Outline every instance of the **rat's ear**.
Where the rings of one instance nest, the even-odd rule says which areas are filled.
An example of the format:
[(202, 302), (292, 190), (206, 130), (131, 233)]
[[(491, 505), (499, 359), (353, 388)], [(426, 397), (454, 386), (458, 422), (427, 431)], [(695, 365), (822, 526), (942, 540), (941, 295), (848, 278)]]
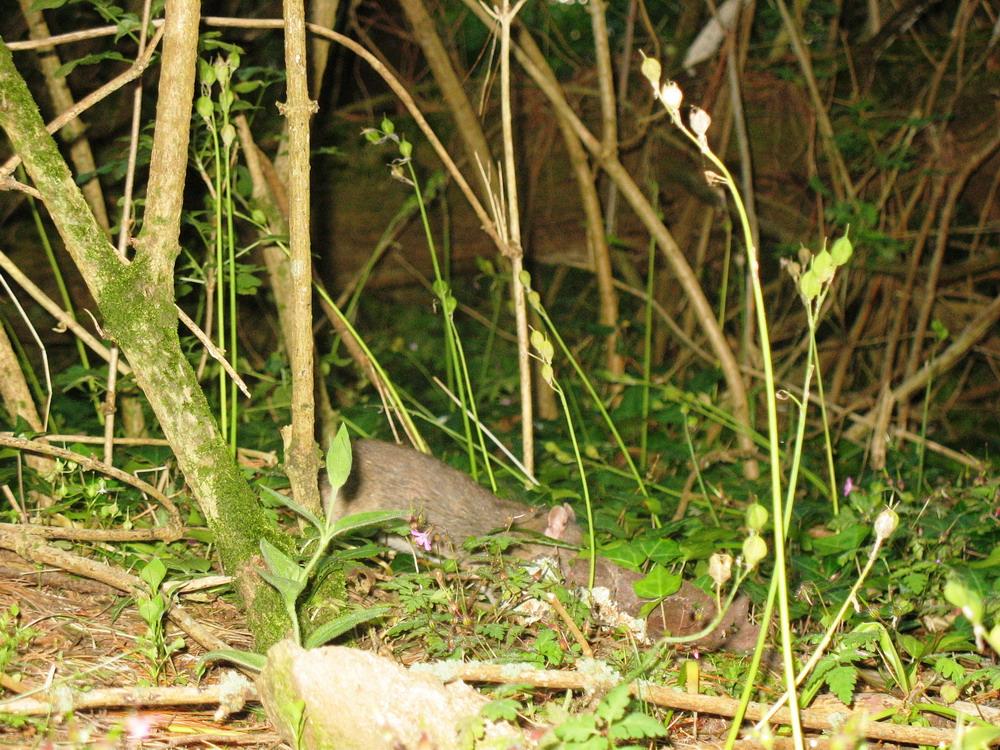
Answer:
[(552, 508), (549, 512), (547, 518), (547, 525), (543, 533), (550, 538), (559, 539), (563, 539), (565, 534), (566, 528), (571, 524), (575, 522), (575, 513), (569, 504), (563, 504)]

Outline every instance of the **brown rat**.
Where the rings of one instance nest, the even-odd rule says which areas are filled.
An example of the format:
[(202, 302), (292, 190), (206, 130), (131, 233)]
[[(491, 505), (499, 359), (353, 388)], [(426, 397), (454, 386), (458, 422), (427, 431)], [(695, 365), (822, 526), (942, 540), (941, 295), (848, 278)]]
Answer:
[[(349, 479), (333, 499), (324, 471), (320, 481), (324, 507), (333, 502), (332, 513), (338, 519), (354, 513), (383, 510), (399, 510), (420, 518), (422, 528), (429, 528), (437, 542), (437, 553), (453, 555), (466, 538), (509, 529), (532, 531), (580, 547), (584, 535), (569, 504), (546, 509), (499, 498), (461, 472), (432, 457), (406, 447), (375, 440), (364, 439), (352, 441), (353, 466)], [(700, 630), (715, 614), (712, 598), (686, 581), (679, 592), (664, 600), (646, 622), (653, 638), (665, 632), (680, 635)], [(634, 592), (633, 584), (644, 576), (598, 557), (595, 580), (596, 586), (605, 586), (623, 610), (636, 617), (644, 602)], [(750, 639), (756, 636), (755, 626), (748, 626), (746, 598), (741, 597), (715, 632), (693, 644), (710, 650), (721, 646), (729, 650), (744, 650)], [(586, 586), (589, 567), (587, 559), (570, 560), (573, 556), (548, 545), (523, 543), (511, 550), (518, 558), (531, 559), (545, 555), (559, 557), (569, 585)], [(398, 549), (409, 550), (408, 546), (395, 545)]]
[[(515, 528), (546, 535), (570, 544), (580, 545), (583, 535), (575, 520), (575, 515), (569, 505), (557, 506), (549, 510), (499, 498), (482, 487), (467, 475), (434, 458), (405, 447), (375, 440), (361, 439), (352, 442), (353, 465), (349, 479), (333, 499), (333, 517), (338, 518), (355, 513), (382, 510), (401, 510), (419, 518), (441, 542), (439, 552), (449, 555), (469, 536), (481, 536), (493, 531)], [(543, 554), (553, 548), (535, 544), (521, 544), (513, 553), (520, 557), (529, 558)], [(321, 490), (325, 507), (331, 502), (329, 485), (324, 472), (321, 478)]]

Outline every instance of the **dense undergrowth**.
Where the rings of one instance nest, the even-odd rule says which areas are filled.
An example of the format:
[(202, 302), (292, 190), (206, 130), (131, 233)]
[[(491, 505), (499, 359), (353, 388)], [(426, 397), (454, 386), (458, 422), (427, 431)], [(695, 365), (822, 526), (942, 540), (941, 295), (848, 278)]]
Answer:
[[(493, 689), (483, 717), (554, 727), (542, 745), (569, 749), (654, 746), (697, 732), (697, 719), (628, 697), (634, 679), (742, 700), (776, 703), (787, 690), (805, 712), (830, 697), (857, 709), (865, 692), (899, 699), (879, 717), (910, 728), (944, 714), (955, 746), (977, 748), (994, 743), (1000, 677), (1000, 490), (995, 373), (995, 228), (977, 198), (995, 196), (997, 183), (984, 177), (998, 141), (979, 126), (977, 88), (991, 64), (983, 18), (962, 12), (946, 45), (937, 13), (927, 19), (929, 74), (871, 78), (862, 66), (838, 82), (831, 45), (840, 17), (815, 7), (797, 24), (769, 8), (746, 28), (748, 49), (784, 30), (791, 51), (775, 66), (752, 58), (744, 75), (772, 76), (746, 96), (767, 111), (765, 90), (793, 77), (815, 100), (789, 86), (778, 93), (805, 110), (821, 101), (818, 147), (790, 121), (787, 143), (751, 117), (754, 143), (809, 146), (808, 167), (757, 152), (760, 215), (726, 166), (749, 154), (730, 144), (720, 78), (690, 82), (694, 95), (664, 77), (657, 59), (622, 50), (635, 72), (617, 114), (649, 147), (625, 156), (630, 171), (649, 177), (640, 190), (610, 149), (591, 145), (537, 70), (548, 61), (562, 84), (592, 85), (579, 48), (582, 15), (535, 8), (526, 14), (531, 29), (559, 43), (532, 59), (529, 45), (517, 48), (530, 80), (521, 103), (529, 147), (548, 122), (531, 98), (542, 94), (581, 142), (582, 186), (608, 197), (600, 172), (631, 200), (615, 234), (591, 212), (578, 238), (594, 272), (518, 258), (518, 215), (498, 196), (499, 178), (462, 172), (493, 210), (461, 218), (416, 110), (331, 126), (314, 158), (357, 184), (314, 200), (322, 226), (345, 191), (354, 224), (382, 221), (370, 261), (336, 269), (337, 246), (313, 253), (318, 315), (298, 319), (315, 338), (297, 347), (286, 305), (305, 286), (283, 286), (281, 265), (304, 244), (245, 152), (286, 141), (271, 113), (283, 75), (265, 61), (275, 42), (249, 37), (246, 49), (212, 31), (202, 36), (189, 152), (168, 167), (197, 176), (176, 219), (181, 245), (160, 311), (177, 303), (207, 334), (179, 326), (184, 363), (217, 419), (198, 426), (162, 409), (179, 385), (153, 382), (160, 373), (146, 368), (146, 394), (130, 375), (112, 383), (83, 347), (57, 349), (52, 372), (27, 342), (42, 313), (2, 314), (15, 342), (5, 360), (44, 412), (9, 410), (0, 463), (4, 549), (117, 589), (106, 609), (112, 632), (119, 618), (134, 617), (128, 646), (102, 658), (95, 675), (79, 667), (64, 682), (88, 689), (119, 684), (111, 665), (126, 662), (131, 681), (157, 687), (199, 680), (195, 654), (259, 669), (269, 636), (256, 620), (235, 635), (242, 651), (194, 644), (190, 621), (170, 623), (183, 604), (205, 603), (204, 620), (241, 610), (256, 584), (281, 600), (270, 622), (304, 645), (351, 644), (403, 661), (479, 660), (583, 672), (593, 655), (616, 670), (622, 686), (576, 701), (516, 683)], [(707, 602), (737, 599), (764, 638), (737, 651), (638, 639), (635, 631), (599, 622), (593, 602), (510, 553), (517, 540), (502, 531), (466, 542), (457, 562), (390, 553), (377, 531), (411, 532), (395, 512), (336, 521), (289, 489), (315, 477), (315, 447), (283, 442), (279, 428), (305, 418), (326, 448), (339, 425), (355, 437), (393, 438), (396, 429), (500, 495), (544, 507), (570, 503), (584, 528), (584, 549), (636, 574), (639, 597), (676, 606), (692, 584)], [(0, 620), (0, 670), (11, 692), (41, 675), (38, 657), (54, 635), (39, 628), (48, 612), (27, 618), (13, 593)], [(249, 541), (253, 556), (234, 558), (224, 508), (242, 489), (268, 533)], [(116, 283), (149, 258), (151, 222), (140, 216), (132, 234), (122, 232)], [(154, 160), (147, 140), (137, 136), (132, 163), (113, 148), (98, 172), (117, 192), (128, 169)], [(219, 487), (183, 435), (167, 445), (168, 424), (240, 468)], [(470, 53), (484, 27), (472, 10), (442, 15)], [(3, 714), (7, 733), (43, 741), (58, 723)], [(367, 284), (395, 263), (394, 244), (414, 285), (394, 290)], [(462, 221), (492, 238), (503, 258), (479, 249), (462, 258)], [(501, 149), (514, 156), (509, 81), (500, 92)], [(535, 439), (533, 482), (497, 444), (516, 449)], [(802, 58), (801, 33), (826, 50), (818, 79)], [(138, 19), (96, 3), (130, 34)], [(372, 191), (364, 164), (391, 162)], [(295, 391), (305, 371), (319, 375), (311, 398)], [(802, 747), (803, 729), (794, 710), (787, 721), (794, 746)], [(568, 184), (550, 142), (542, 162)], [(564, 188), (523, 202), (558, 207)], [(865, 727), (851, 725), (837, 739), (862, 744)], [(411, 266), (415, 246), (426, 259), (427, 279)], [(807, 229), (775, 217), (808, 213)], [(538, 372), (525, 401), (526, 361)], [(103, 292), (86, 272), (75, 283)], [(346, 293), (336, 302), (319, 278)], [(567, 224), (584, 222), (574, 202)], [(73, 453), (45, 452), (45, 440)], [(662, 63), (682, 78), (680, 60)], [(769, 215), (781, 192), (789, 203)], [(644, 28), (650, 51), (660, 38)], [(38, 243), (51, 237), (40, 220)]]

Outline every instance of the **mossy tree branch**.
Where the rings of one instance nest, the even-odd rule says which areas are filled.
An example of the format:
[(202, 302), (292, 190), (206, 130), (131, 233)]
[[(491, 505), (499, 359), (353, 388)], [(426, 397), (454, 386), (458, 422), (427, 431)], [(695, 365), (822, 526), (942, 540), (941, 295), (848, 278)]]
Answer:
[(194, 0), (167, 1), (164, 47), (154, 143), (144, 227), (132, 263), (118, 256), (92, 213), (54, 141), (46, 131), (35, 101), (14, 65), (9, 49), (0, 41), (0, 123), (41, 195), (67, 250), (85, 280), (102, 314), (105, 333), (119, 344), (149, 402), (216, 539), (223, 562), (245, 604), (248, 623), (260, 648), (278, 640), (289, 627), (277, 594), (259, 578), (259, 540), (265, 537), (282, 544), (282, 534), (267, 520), (250, 487), (229, 454), (203, 392), (181, 348), (173, 289), (173, 270), (179, 247), (178, 240), (197, 47), (199, 3)]

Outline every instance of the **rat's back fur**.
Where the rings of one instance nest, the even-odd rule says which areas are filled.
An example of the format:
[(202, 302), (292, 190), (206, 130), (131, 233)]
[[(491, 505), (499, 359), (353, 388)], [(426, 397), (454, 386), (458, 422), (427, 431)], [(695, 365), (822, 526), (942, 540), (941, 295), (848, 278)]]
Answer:
[[(375, 440), (362, 439), (352, 442), (353, 465), (348, 481), (332, 500), (334, 518), (339, 518), (353, 513), (381, 510), (400, 510), (420, 519), (440, 541), (440, 551), (448, 554), (470, 536), (481, 536), (493, 531), (517, 528), (544, 534), (571, 544), (579, 544), (583, 537), (569, 506), (558, 506), (550, 510), (499, 498), (482, 487), (465, 474), (434, 458), (405, 447)], [(545, 548), (538, 545), (522, 545), (518, 551), (519, 556), (528, 557), (544, 553)], [(324, 473), (322, 485), (324, 505), (332, 501)]]

